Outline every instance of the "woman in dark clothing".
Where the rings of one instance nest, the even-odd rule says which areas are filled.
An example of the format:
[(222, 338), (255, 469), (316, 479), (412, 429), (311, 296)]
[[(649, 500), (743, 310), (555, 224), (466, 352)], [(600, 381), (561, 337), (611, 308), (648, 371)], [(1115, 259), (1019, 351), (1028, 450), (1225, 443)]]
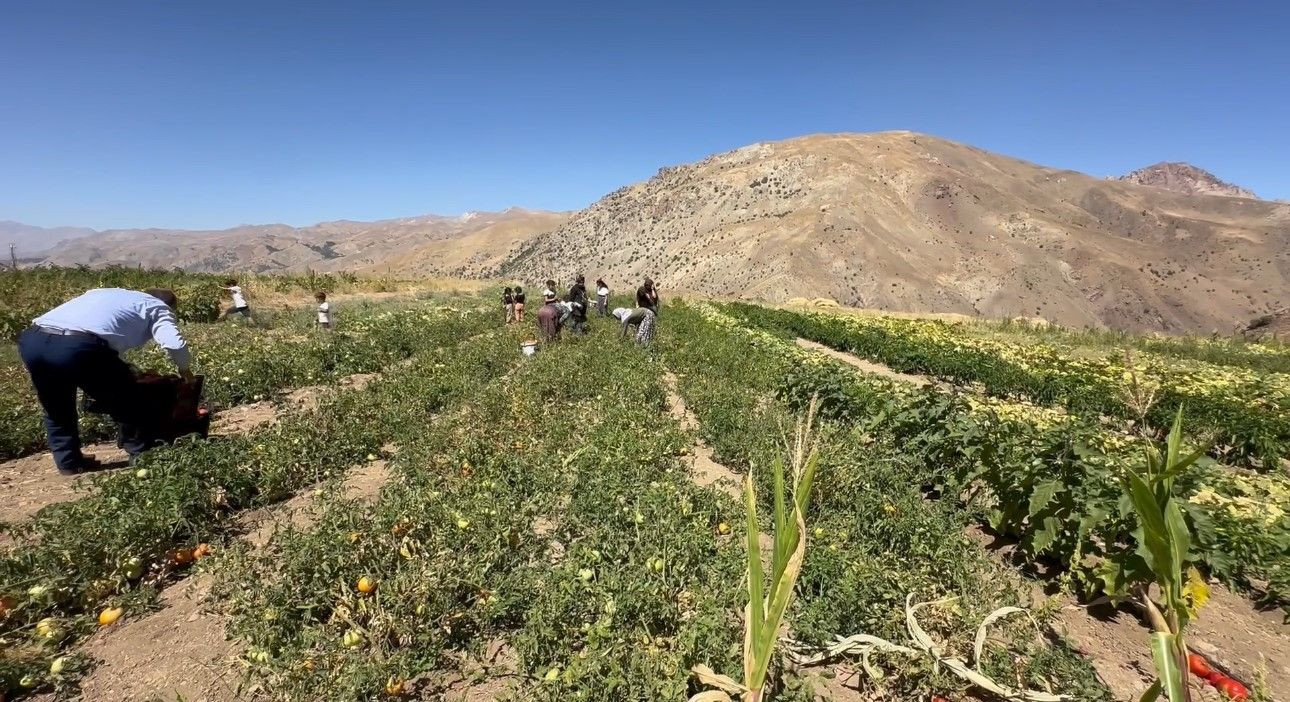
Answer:
[(657, 289), (653, 281), (647, 277), (644, 281), (641, 287), (637, 289), (636, 298), (637, 306), (648, 309), (656, 315), (659, 313), (659, 301)]
[(585, 334), (587, 330), (586, 324), (587, 320), (588, 300), (584, 275), (578, 275), (567, 296), (567, 301), (573, 305), (571, 316), (572, 321), (571, 331), (581, 334)]
[(525, 315), (525, 307), (526, 297), (521, 287), (516, 286), (513, 296), (514, 310), (514, 318), (517, 323), (523, 323)]
[(515, 320), (514, 311), (514, 302), (512, 288), (505, 287), (502, 297), (502, 304), (505, 311), (505, 323), (510, 324)]

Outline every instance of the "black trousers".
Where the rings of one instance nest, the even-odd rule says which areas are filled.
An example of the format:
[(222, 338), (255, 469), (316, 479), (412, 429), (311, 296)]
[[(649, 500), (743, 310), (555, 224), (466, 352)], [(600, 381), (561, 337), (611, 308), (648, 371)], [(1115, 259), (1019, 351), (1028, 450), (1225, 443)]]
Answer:
[(144, 405), (136, 401), (137, 387), (132, 370), (105, 341), (94, 337), (53, 335), (36, 329), (28, 329), (20, 335), (18, 345), (21, 358), (29, 373), (44, 412), (44, 421), (50, 448), (58, 467), (65, 470), (74, 469), (83, 458), (78, 428), (77, 389), (81, 389), (121, 425), (121, 445), (133, 457), (155, 443), (150, 433)]

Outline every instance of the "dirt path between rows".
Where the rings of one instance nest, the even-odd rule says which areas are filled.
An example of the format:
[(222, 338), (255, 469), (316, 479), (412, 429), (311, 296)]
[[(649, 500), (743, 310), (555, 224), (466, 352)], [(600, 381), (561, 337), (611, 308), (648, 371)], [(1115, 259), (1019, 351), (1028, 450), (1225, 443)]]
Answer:
[[(246, 687), (241, 643), (227, 639), (228, 617), (209, 604), (214, 576), (201, 572), (161, 592), (160, 609), (136, 619), (128, 617), (120, 624), (97, 632), (82, 645), (81, 651), (97, 661), (97, 665), (81, 682), (81, 700), (183, 700), (187, 702), (231, 702), (256, 697), (257, 686)], [(241, 538), (257, 550), (266, 546), (278, 531), (288, 525), (303, 530), (316, 523), (320, 515), (314, 491), (308, 489), (281, 503), (238, 515)], [(374, 501), (391, 478), (385, 458), (347, 470), (340, 491), (345, 499)], [(490, 682), (479, 683), (465, 675), (443, 681), (449, 699), (482, 702), (493, 699), (496, 686)], [(308, 409), (316, 403), (325, 385), (290, 393), (291, 404)], [(361, 374), (340, 380), (342, 386), (361, 388), (380, 374)], [(381, 451), (388, 455), (398, 452), (397, 446), (388, 443)], [(495, 665), (506, 665), (510, 650), (500, 655), (501, 661), (489, 661)], [(38, 698), (42, 702), (55, 702), (52, 694)]]
[[(128, 617), (118, 625), (96, 632), (80, 649), (99, 663), (80, 683), (83, 700), (185, 700), (189, 702), (225, 702), (243, 699), (254, 690), (242, 690), (241, 645), (226, 638), (227, 617), (206, 607), (214, 577), (203, 572), (165, 590), (160, 597), (161, 609), (136, 619)], [(315, 523), (319, 516), (313, 492), (308, 490), (276, 506), (244, 514), (239, 520), (246, 533), (242, 538), (257, 548), (263, 548), (277, 530), (289, 525), (304, 529)], [(374, 500), (389, 478), (386, 461), (381, 459), (347, 471), (341, 491), (346, 499)], [(52, 695), (40, 699), (52, 702)]]
[[(696, 439), (691, 449), (691, 478), (698, 485), (723, 492), (741, 504), (744, 498), (742, 490), (743, 478), (737, 473), (713, 459), (711, 449), (700, 439)], [(843, 660), (824, 669), (809, 671), (801, 671), (817, 691), (824, 694), (824, 699), (834, 702), (865, 702), (865, 698), (857, 688), (851, 686), (859, 673)], [(683, 429), (698, 436), (699, 420), (689, 409), (677, 388), (677, 378), (671, 372), (664, 372), (664, 378), (669, 413)], [(773, 549), (773, 538), (769, 534), (759, 533), (759, 544), (765, 559)]]
[(849, 353), (842, 352), (819, 343), (802, 338), (797, 338), (796, 343), (799, 347), (818, 352), (868, 373), (920, 386), (935, 384), (933, 380), (925, 376), (902, 373), (894, 370), (885, 365), (864, 359)]
[[(0, 463), (0, 522), (19, 522), (29, 519), (45, 506), (77, 499), (91, 483), (90, 476), (64, 476), (58, 473), (51, 453), (43, 452)], [(212, 419), (211, 436), (226, 436), (247, 432), (275, 421), (284, 408), (311, 408), (325, 389), (336, 387), (362, 388), (376, 374), (357, 374), (341, 379), (336, 385), (318, 385), (294, 389), (277, 402), (269, 400), (230, 407), (217, 412)], [(115, 469), (127, 466), (127, 455), (112, 442), (87, 446), (85, 452)]]
[[(742, 501), (742, 477), (730, 469), (714, 460), (712, 450), (699, 439), (691, 449), (691, 476), (698, 485), (715, 489), (725, 493), (738, 501)], [(683, 430), (698, 435), (699, 422), (687, 406), (677, 389), (677, 378), (671, 372), (665, 372), (664, 377), (668, 407), (670, 416), (678, 422)]]
[[(1154, 679), (1154, 668), (1149, 647), (1149, 630), (1130, 607), (1114, 607), (1109, 604), (1082, 605), (1066, 592), (1045, 594), (1044, 583), (1029, 577), (1011, 561), (1012, 546), (1003, 545), (978, 527), (972, 526), (964, 532), (973, 541), (980, 544), (1000, 562), (1016, 571), (1032, 585), (1033, 604), (1037, 606), (1053, 596), (1061, 606), (1053, 626), (1074, 648), (1090, 661), (1117, 701), (1137, 701)], [(1199, 616), (1187, 629), (1187, 642), (1192, 651), (1203, 655), (1213, 665), (1249, 685), (1265, 670), (1268, 688), (1274, 695), (1290, 688), (1290, 654), (1284, 647), (1290, 640), (1290, 626), (1285, 625), (1279, 610), (1260, 610), (1247, 598), (1217, 583), (1211, 585), (1211, 597)], [(1194, 680), (1193, 696), (1198, 700), (1219, 700), (1217, 694), (1201, 681)]]

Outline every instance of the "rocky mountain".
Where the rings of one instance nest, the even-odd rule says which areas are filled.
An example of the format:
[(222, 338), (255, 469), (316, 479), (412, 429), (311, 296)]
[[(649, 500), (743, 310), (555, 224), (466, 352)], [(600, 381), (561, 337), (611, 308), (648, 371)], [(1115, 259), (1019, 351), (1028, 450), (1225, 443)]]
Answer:
[(602, 276), (618, 291), (633, 289), (646, 274), (662, 284), (665, 296), (685, 293), (783, 302), (796, 298), (828, 298), (847, 305), (912, 312), (953, 312), (997, 317), (1040, 317), (1066, 325), (1166, 331), (1228, 332), (1290, 300), (1290, 205), (1247, 198), (1194, 195), (1124, 180), (1110, 180), (1044, 167), (946, 140), (908, 132), (811, 136), (748, 146), (691, 164), (661, 169), (652, 179), (621, 188), (576, 214), (513, 210), (456, 217), (430, 216), (372, 222), (330, 222), (299, 229), (281, 225), (248, 226), (218, 232), (108, 231), (60, 243), (47, 256), (48, 263), (127, 263), (216, 271), (352, 270), (410, 276), (437, 275), (518, 280), (531, 284), (584, 272), (591, 280)]
[(650, 180), (619, 189), (569, 219), (562, 227), (536, 237), (505, 261), (478, 274), (536, 280), (567, 277), (581, 271), (627, 290), (648, 274), (669, 291), (688, 291), (707, 295), (784, 301), (794, 298), (829, 298), (847, 305), (905, 311), (940, 311), (1000, 317), (1041, 317), (1064, 324), (1169, 331), (1228, 331), (1290, 297), (1290, 206), (1244, 198), (1197, 197), (1128, 182), (1102, 180), (1084, 174), (1047, 168), (938, 138), (906, 132), (820, 135), (748, 146), (689, 165), (663, 169)]
[(448, 269), (461, 239), (470, 252), (482, 252), (480, 262), (490, 262), (492, 253), (505, 254), (514, 237), (527, 237), (562, 224), (567, 214), (511, 208), (502, 212), (469, 213), (456, 217), (432, 215), (368, 222), (340, 220), (299, 228), (283, 225), (248, 225), (224, 230), (206, 231), (153, 229), (110, 230), (59, 243), (43, 257), (44, 264), (139, 265), (206, 272), (235, 271), (265, 272), (310, 270), (321, 271), (376, 269), (379, 262), (383, 271), (409, 274), (420, 271), (418, 262), (435, 255), (434, 266)]
[(1197, 195), (1214, 195), (1258, 199), (1257, 195), (1250, 190), (1225, 182), (1207, 171), (1187, 163), (1163, 162), (1122, 175), (1119, 180), (1173, 191), (1179, 193)]
[(48, 228), (28, 225), (12, 221), (0, 221), (0, 247), (7, 249), (9, 245), (14, 245), (16, 257), (29, 258), (43, 253), (62, 241), (96, 234), (94, 229), (73, 227), (58, 227)]

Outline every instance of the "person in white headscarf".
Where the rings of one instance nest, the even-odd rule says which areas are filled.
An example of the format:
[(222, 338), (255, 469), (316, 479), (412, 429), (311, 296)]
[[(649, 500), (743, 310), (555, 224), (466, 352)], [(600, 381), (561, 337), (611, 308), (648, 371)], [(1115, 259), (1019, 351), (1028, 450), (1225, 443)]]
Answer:
[(622, 331), (621, 338), (626, 338), (630, 328), (636, 329), (634, 338), (637, 344), (644, 345), (649, 345), (653, 341), (656, 316), (652, 310), (642, 307), (633, 309), (625, 308), (615, 308), (611, 314), (620, 321)]

